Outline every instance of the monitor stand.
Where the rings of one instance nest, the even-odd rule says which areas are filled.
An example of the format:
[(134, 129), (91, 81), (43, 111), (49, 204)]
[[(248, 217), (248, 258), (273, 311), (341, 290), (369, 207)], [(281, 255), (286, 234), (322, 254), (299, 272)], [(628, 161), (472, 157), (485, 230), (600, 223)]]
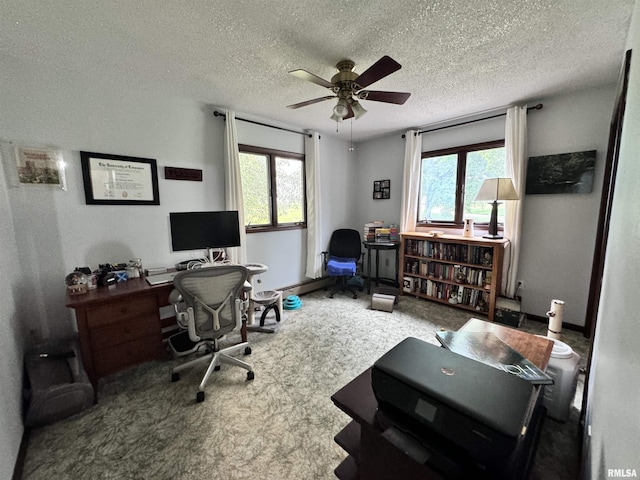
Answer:
[(224, 249), (207, 247), (207, 258), (209, 263), (214, 264), (222, 260), (226, 259), (226, 252)]

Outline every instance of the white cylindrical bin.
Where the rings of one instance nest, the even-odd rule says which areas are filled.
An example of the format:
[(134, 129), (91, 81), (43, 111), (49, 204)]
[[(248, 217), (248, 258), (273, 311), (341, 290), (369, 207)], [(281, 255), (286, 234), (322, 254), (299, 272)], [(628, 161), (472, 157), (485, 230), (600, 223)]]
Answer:
[(547, 335), (550, 339), (559, 340), (561, 336), (563, 317), (563, 310), (565, 301), (554, 299), (551, 302), (550, 311), (547, 312), (547, 316), (549, 317), (549, 323)]
[(546, 371), (554, 380), (554, 384), (545, 386), (543, 397), (543, 403), (547, 410), (547, 415), (556, 420), (564, 422), (569, 418), (571, 405), (575, 395), (577, 384), (580, 356), (572, 350), (570, 346), (563, 342), (551, 339), (555, 342)]

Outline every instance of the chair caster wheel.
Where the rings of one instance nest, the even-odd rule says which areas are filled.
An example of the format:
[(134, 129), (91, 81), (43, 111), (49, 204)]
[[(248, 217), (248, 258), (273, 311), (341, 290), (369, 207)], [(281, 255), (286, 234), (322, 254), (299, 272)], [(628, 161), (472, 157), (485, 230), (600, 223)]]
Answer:
[(354, 294), (353, 297), (353, 299), (357, 299), (357, 294)]
[(248, 371), (247, 374), (247, 380), (253, 380), (254, 378), (254, 372), (252, 371)]
[(171, 382), (177, 382), (180, 378), (180, 374), (177, 372), (173, 373), (172, 372), (171, 378)]
[(334, 298), (334, 296), (332, 293), (330, 296), (329, 294), (329, 298)]
[(252, 352), (251, 346), (250, 348), (249, 346), (245, 348), (244, 353), (246, 355), (250, 355)]
[(198, 391), (196, 397), (196, 402), (199, 403), (203, 402), (205, 398), (205, 393), (202, 391)]
[(219, 365), (215, 366), (214, 369), (215, 371), (219, 371), (221, 368), (221, 366)]

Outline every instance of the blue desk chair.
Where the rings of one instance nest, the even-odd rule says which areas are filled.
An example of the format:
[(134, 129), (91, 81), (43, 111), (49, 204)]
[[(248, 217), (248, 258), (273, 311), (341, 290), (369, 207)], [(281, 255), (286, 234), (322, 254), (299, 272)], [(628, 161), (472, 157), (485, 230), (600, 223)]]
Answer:
[(336, 285), (330, 292), (329, 297), (333, 298), (334, 294), (339, 291), (349, 291), (353, 296), (353, 298), (357, 298), (357, 292), (355, 287), (348, 284), (348, 280), (356, 275), (357, 265), (362, 256), (361, 243), (361, 238), (358, 230), (348, 229), (339, 229), (334, 231), (331, 237), (328, 252), (323, 252), (325, 269), (330, 277), (336, 277)]

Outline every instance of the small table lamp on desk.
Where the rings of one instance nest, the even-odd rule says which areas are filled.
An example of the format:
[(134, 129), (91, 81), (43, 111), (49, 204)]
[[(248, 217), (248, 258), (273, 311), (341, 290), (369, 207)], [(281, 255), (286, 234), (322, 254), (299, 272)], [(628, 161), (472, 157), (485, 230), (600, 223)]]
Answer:
[(498, 203), (502, 200), (518, 200), (519, 198), (514, 186), (511, 178), (490, 178), (485, 180), (477, 194), (475, 201), (489, 201), (492, 205), (491, 215), (489, 225), (488, 234), (483, 236), (483, 238), (496, 239), (500, 239), (504, 237), (498, 233)]

